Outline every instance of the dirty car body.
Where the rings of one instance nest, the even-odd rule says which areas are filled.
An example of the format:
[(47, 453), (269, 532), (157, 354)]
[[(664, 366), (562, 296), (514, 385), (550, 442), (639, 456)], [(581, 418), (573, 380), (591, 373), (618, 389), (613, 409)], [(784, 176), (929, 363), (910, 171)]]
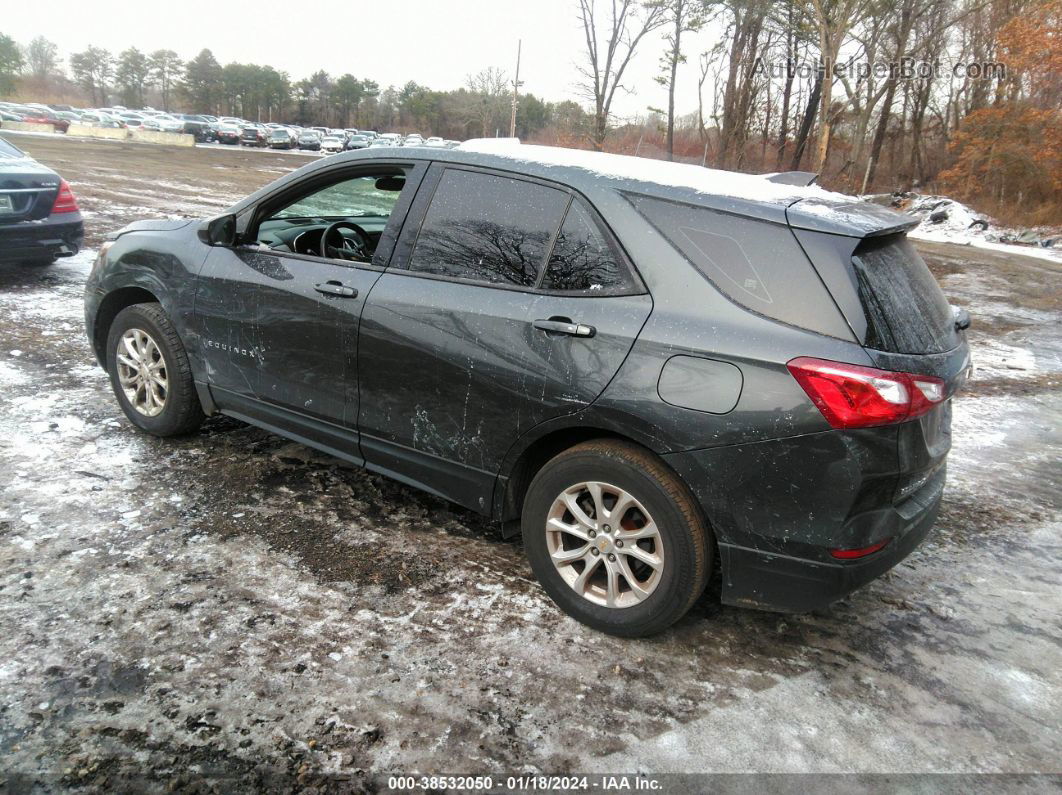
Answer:
[[(905, 239), (909, 218), (819, 190), (738, 180), (717, 190), (665, 163), (657, 180), (639, 164), (559, 158), (533, 147), (496, 150), (361, 150), (306, 166), (251, 195), (223, 216), (203, 222), (145, 221), (126, 227), (101, 254), (87, 283), (87, 330), (101, 365), (108, 365), (108, 331), (119, 312), (134, 304), (159, 304), (186, 349), (199, 406), (252, 423), (485, 514), (512, 530), (523, 516), (526, 547), (529, 495), (553, 463), (579, 445), (626, 445), (694, 506), (685, 513), (706, 528), (705, 560), (718, 558), (723, 602), (782, 611), (806, 611), (827, 605), (890, 568), (913, 550), (930, 530), (940, 502), (950, 441), (950, 401), (970, 368), (966, 338), (921, 259)], [(601, 596), (581, 620), (619, 634), (645, 634), (611, 622), (607, 609), (650, 599), (653, 574), (592, 588), (585, 583), (597, 558), (633, 562), (602, 520), (620, 499), (649, 500), (617, 490), (595, 509), (562, 508), (549, 522), (584, 522), (577, 542), (549, 546), (554, 560), (590, 552), (567, 584)], [(358, 209), (331, 212), (325, 204), (338, 191)], [(660, 546), (641, 556), (650, 570), (660, 562)], [(630, 536), (648, 534), (645, 509)], [(683, 548), (664, 535), (663, 551)]]

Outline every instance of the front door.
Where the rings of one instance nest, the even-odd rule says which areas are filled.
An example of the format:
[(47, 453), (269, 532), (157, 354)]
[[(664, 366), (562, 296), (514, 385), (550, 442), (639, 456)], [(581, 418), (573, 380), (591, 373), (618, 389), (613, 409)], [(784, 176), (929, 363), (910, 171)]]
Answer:
[(363, 312), (359, 342), (361, 404), (359, 418), (362, 450), (368, 464), (474, 509), (487, 510), (495, 477), (509, 446), (537, 423), (584, 408), (602, 392), (624, 360), (651, 309), (651, 300), (588, 206), (565, 191), (545, 184), (479, 170), (435, 165), (420, 193), (431, 198), (418, 228), (405, 230), (392, 266), (378, 281)]
[(312, 178), (311, 184), (291, 187), (260, 205), (244, 237), (255, 242), (231, 248), (214, 248), (204, 267), (197, 296), (197, 312), (213, 397), (222, 410), (288, 432), (313, 445), (358, 461), (356, 425), (358, 396), (357, 332), (364, 303), (381, 273), (405, 211), (407, 174), (416, 170), (410, 167), (375, 165)]

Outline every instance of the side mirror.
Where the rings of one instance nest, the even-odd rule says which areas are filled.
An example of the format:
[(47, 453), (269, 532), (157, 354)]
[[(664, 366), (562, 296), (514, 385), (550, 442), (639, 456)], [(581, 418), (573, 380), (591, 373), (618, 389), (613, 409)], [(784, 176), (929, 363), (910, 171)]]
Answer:
[(198, 227), (198, 235), (201, 241), (211, 246), (217, 246), (230, 247), (236, 244), (236, 220), (233, 214), (219, 216), (205, 221)]

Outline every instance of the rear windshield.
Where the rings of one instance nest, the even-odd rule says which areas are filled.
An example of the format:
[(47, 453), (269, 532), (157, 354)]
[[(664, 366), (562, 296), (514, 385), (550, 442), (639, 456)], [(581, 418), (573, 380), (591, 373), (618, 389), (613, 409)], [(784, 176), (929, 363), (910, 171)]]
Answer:
[(866, 239), (852, 253), (852, 262), (858, 284), (859, 297), (868, 321), (867, 347), (888, 352), (910, 354), (941, 353), (952, 349), (958, 343), (951, 309), (939, 286), (923, 260), (905, 235)]

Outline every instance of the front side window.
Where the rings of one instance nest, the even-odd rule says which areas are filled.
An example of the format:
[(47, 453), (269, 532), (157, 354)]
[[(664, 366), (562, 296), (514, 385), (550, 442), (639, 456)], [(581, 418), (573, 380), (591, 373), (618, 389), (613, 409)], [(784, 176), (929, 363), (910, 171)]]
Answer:
[(570, 291), (609, 291), (626, 290), (632, 287), (631, 278), (625, 266), (620, 263), (588, 211), (578, 202), (573, 202), (557, 237), (541, 285), (542, 289)]
[(272, 215), (273, 219), (314, 218), (352, 218), (364, 216), (389, 217), (398, 198), (404, 181), (401, 177), (388, 176), (382, 177), (369, 175), (352, 178), (329, 186), (297, 200)]
[(257, 230), (257, 242), (279, 252), (285, 252), (358, 262), (373, 262), (383, 234), (406, 186), (405, 172), (390, 167), (385, 173), (362, 174), (319, 187), (290, 200), (280, 208), (266, 210)]
[(531, 288), (536, 285), (548, 250), (568, 203), (568, 195), (552, 188), (518, 179), (456, 169), (446, 169), (443, 174), (427, 212), (410, 260), (409, 269), (413, 271), (490, 283)]

